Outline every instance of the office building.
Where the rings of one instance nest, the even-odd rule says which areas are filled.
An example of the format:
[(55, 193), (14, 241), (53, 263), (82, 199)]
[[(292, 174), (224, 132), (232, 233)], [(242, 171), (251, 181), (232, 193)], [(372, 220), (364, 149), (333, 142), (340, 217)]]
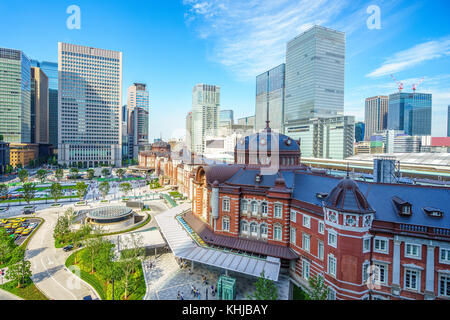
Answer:
[(63, 43), (58, 43), (58, 69), (59, 73), (58, 108), (59, 131), (58, 136), (58, 161), (60, 165), (90, 167), (96, 167), (100, 165), (110, 165), (121, 166), (122, 162), (122, 118), (121, 114), (122, 102), (122, 52), (113, 51)]
[(238, 120), (238, 125), (241, 125), (246, 127), (249, 128), (251, 127), (253, 129), (255, 128), (256, 118), (256, 116), (250, 116), (246, 117), (240, 118)]
[(421, 137), (419, 136), (410, 136), (403, 134), (405, 135), (397, 135), (394, 139), (394, 153), (419, 153), (421, 149)]
[(140, 149), (144, 146), (149, 144), (149, 93), (146, 84), (139, 83), (135, 83), (128, 88), (128, 101), (127, 105), (128, 109), (128, 133), (133, 136), (133, 142), (132, 149), (133, 159), (137, 160)]
[(450, 137), (450, 104), (448, 107), (447, 122), (447, 137)]
[(10, 164), (10, 150), (9, 145), (11, 145), (7, 142), (2, 141), (2, 139), (0, 139), (0, 174), (4, 174), (7, 168)]
[(403, 130), (407, 135), (414, 136), (418, 136), (431, 135), (432, 111), (432, 94), (416, 93), (408, 93), (398, 92), (389, 96), (388, 127), (389, 130)]
[(188, 150), (192, 150), (192, 112), (189, 112), (186, 117), (186, 130), (185, 143), (188, 149)]
[(285, 120), (285, 126), (296, 126), (298, 121), (315, 118), (343, 115), (344, 105), (345, 48), (345, 33), (315, 25), (307, 31), (288, 42), (286, 57), (286, 77)]
[(31, 143), (31, 68), (30, 61), (24, 53), (18, 50), (0, 48), (0, 133), (3, 137), (5, 142), (16, 143)]
[(292, 138), (296, 140), (300, 140), (300, 146), (303, 157), (309, 157), (331, 159), (344, 159), (353, 155), (354, 150), (355, 130), (355, 118), (352, 116), (339, 116), (337, 117), (325, 118), (307, 119), (302, 122), (298, 121), (298, 125), (287, 128), (287, 134)]
[(374, 96), (376, 97), (367, 98), (365, 101), (365, 135), (364, 140), (369, 141), (371, 136), (376, 132), (387, 129), (387, 121), (389, 102), (389, 96)]
[(205, 147), (205, 135), (216, 135), (219, 125), (220, 87), (213, 85), (199, 84), (194, 87), (192, 93), (192, 151), (198, 154), (203, 154)]
[(23, 167), (29, 166), (31, 161), (33, 162), (37, 160), (39, 156), (39, 144), (23, 143), (10, 143), (9, 149), (10, 151), (10, 165), (14, 168), (20, 167), (25, 168)]
[(228, 127), (234, 124), (234, 114), (233, 110), (222, 110), (221, 108), (219, 115), (219, 127)]
[(357, 122), (355, 125), (355, 141), (358, 142), (362, 141), (364, 140), (365, 130), (365, 123), (363, 122)]
[(263, 130), (266, 126), (266, 121), (270, 120), (270, 127), (276, 132), (282, 133), (284, 126), (284, 115), (285, 93), (285, 63), (278, 66), (256, 77), (256, 97), (255, 120), (255, 130), (258, 131)]
[(58, 146), (58, 65), (57, 63), (42, 61), (44, 62), (40, 62), (35, 60), (31, 60), (31, 66), (40, 68), (48, 78), (48, 102), (49, 106), (48, 117), (48, 123), (49, 143), (56, 149)]
[(31, 67), (31, 122), (32, 126), (31, 135), (31, 139), (32, 143), (43, 144), (49, 144), (49, 80), (46, 74), (39, 67)]

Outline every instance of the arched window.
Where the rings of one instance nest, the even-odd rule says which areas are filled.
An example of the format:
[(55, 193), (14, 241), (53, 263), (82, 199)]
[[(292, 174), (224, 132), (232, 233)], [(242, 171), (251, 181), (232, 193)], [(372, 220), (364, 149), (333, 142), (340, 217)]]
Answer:
[(264, 201), (261, 205), (261, 212), (263, 216), (267, 216), (268, 214), (268, 204), (265, 202)]
[(222, 220), (222, 230), (225, 231), (229, 232), (230, 230), (230, 219), (227, 217), (223, 217)]
[(274, 240), (282, 241), (282, 229), (281, 225), (276, 224), (275, 226), (274, 224)]
[(261, 237), (266, 239), (268, 236), (268, 225), (264, 223), (260, 226)]
[(274, 218), (282, 219), (282, 213), (283, 209), (282, 204), (275, 204), (274, 209)]
[(246, 234), (248, 234), (249, 229), (248, 227), (248, 223), (246, 221), (242, 221), (241, 224), (241, 233)]
[(247, 213), (248, 209), (248, 204), (247, 200), (241, 200), (241, 212), (246, 213)]
[(250, 224), (250, 228), (251, 236), (255, 237), (258, 236), (258, 227), (257, 223), (254, 222)]
[(257, 215), (258, 213), (258, 203), (255, 201), (254, 200), (251, 204), (251, 209), (252, 215)]

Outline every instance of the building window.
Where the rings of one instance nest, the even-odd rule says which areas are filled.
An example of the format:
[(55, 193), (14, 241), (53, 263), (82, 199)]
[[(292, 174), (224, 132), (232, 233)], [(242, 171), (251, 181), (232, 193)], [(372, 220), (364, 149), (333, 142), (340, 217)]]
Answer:
[(306, 252), (310, 252), (310, 236), (306, 234), (303, 234), (303, 240), (302, 238), (303, 242), (302, 244), (303, 246), (303, 250), (308, 251)]
[(384, 264), (374, 263), (376, 264), (374, 264), (376, 268), (375, 271), (375, 282), (381, 284), (387, 284), (387, 266)]
[(224, 217), (222, 220), (222, 230), (225, 231), (229, 232), (230, 230), (230, 219), (228, 217)]
[(318, 224), (318, 230), (319, 234), (324, 234), (324, 223), (323, 221), (319, 221)]
[(371, 239), (369, 238), (364, 238), (363, 241), (363, 253), (371, 252), (370, 251)]
[(363, 269), (362, 276), (363, 284), (366, 284), (369, 276), (368, 271), (369, 267), (369, 263), (367, 262), (363, 264)]
[(258, 213), (258, 203), (255, 201), (254, 200), (251, 204), (251, 209), (252, 215), (256, 216)]
[(262, 238), (267, 239), (268, 235), (268, 228), (267, 224), (261, 224), (260, 228), (261, 232), (261, 236)]
[(256, 237), (258, 236), (258, 228), (257, 224), (253, 222), (253, 223), (250, 224), (250, 228), (251, 236)]
[(222, 210), (225, 212), (229, 212), (230, 210), (230, 199), (228, 198), (224, 198), (222, 202)]
[(282, 205), (280, 204), (275, 204), (274, 209), (274, 218), (281, 219), (282, 219)]
[(337, 263), (336, 259), (333, 255), (329, 255), (328, 258), (328, 274), (332, 275), (332, 276), (336, 277)]
[(291, 210), (290, 215), (290, 220), (295, 223), (296, 222), (296, 218), (297, 214), (295, 211)]
[(375, 237), (374, 244), (374, 251), (376, 252), (383, 253), (387, 253), (389, 252), (388, 243), (388, 239), (376, 238)]
[(261, 212), (263, 217), (267, 217), (268, 213), (268, 204), (264, 202), (261, 205)]
[(302, 260), (302, 275), (304, 279), (308, 280), (310, 275), (310, 263), (308, 261), (304, 260)]
[(323, 260), (324, 256), (324, 245), (322, 241), (318, 241), (318, 258), (321, 260)]
[(443, 275), (441, 274), (439, 278), (439, 296), (448, 297), (450, 297), (450, 275)]
[(404, 281), (405, 289), (414, 290), (418, 291), (419, 290), (420, 278), (420, 272), (416, 270), (406, 269), (405, 270), (405, 279)]
[(275, 225), (274, 228), (274, 240), (276, 240), (281, 241), (282, 239), (282, 227), (279, 225)]
[(248, 207), (248, 202), (246, 200), (242, 200), (241, 205), (241, 210), (243, 213), (247, 213)]
[(412, 258), (420, 259), (421, 257), (421, 245), (405, 243), (405, 257)]
[(311, 218), (309, 216), (305, 215), (303, 215), (303, 226), (307, 228), (310, 228), (310, 224)]
[(337, 248), (337, 233), (334, 231), (328, 231), (328, 245), (333, 246), (331, 247)]
[(242, 221), (241, 224), (241, 233), (246, 234), (248, 234), (248, 223), (246, 221)]
[(296, 229), (291, 227), (290, 230), (290, 241), (292, 244), (296, 244)]
[(328, 290), (327, 299), (330, 300), (336, 300), (336, 292), (333, 288), (329, 287)]
[(439, 254), (440, 259), (440, 263), (449, 264), (450, 264), (450, 249), (446, 249), (440, 248), (440, 256)]

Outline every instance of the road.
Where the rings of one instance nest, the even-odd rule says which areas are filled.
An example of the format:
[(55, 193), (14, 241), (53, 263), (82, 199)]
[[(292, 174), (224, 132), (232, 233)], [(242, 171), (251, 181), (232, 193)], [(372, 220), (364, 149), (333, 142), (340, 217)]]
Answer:
[(0, 290), (0, 301), (3, 300), (24, 300), (8, 292), (1, 289)]

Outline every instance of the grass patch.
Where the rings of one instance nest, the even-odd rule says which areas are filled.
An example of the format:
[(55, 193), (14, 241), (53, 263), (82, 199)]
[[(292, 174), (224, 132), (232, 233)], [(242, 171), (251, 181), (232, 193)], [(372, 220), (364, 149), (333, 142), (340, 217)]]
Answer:
[[(0, 202), (3, 203), (10, 203), (25, 202), (25, 200), (23, 199), (15, 199), (11, 200), (7, 200)], [(54, 200), (54, 198), (53, 197), (50, 197), (46, 198), (35, 198), (29, 201), (32, 202), (37, 201), (50, 200)], [(60, 198), (58, 199), (74, 199), (79, 197), (77, 196), (64, 196)]]
[(31, 280), (29, 278), (25, 286), (21, 288), (17, 288), (17, 282), (13, 281), (7, 283), (2, 285), (0, 285), (0, 288), (13, 294), (25, 300), (49, 300), (35, 285)]

